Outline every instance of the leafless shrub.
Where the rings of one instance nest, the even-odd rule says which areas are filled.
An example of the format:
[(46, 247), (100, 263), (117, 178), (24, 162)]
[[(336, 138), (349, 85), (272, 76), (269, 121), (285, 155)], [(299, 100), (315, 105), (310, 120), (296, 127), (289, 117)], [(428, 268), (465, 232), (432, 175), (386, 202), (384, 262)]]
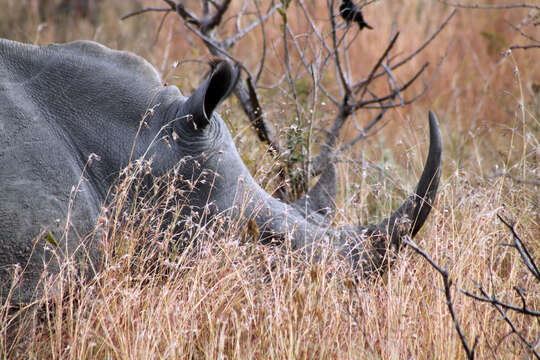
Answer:
[[(290, 193), (278, 190), (277, 195), (283, 199), (291, 201), (302, 195), (306, 190), (312, 176), (318, 176), (331, 163), (336, 162), (341, 153), (376, 133), (387, 124), (382, 122), (384, 116), (389, 109), (406, 106), (414, 102), (427, 92), (445, 56), (443, 55), (431, 77), (424, 81), (420, 90), (413, 92), (414, 85), (421, 80), (430, 62), (423, 63), (409, 79), (399, 81), (396, 72), (418, 56), (440, 33), (454, 15), (454, 10), (446, 18), (418, 48), (405, 55), (392, 53), (400, 35), (396, 23), (390, 37), (377, 56), (370, 55), (374, 60), (370, 70), (362, 75), (352, 72), (349, 50), (352, 46), (360, 46), (357, 28), (342, 21), (338, 11), (339, 4), (332, 0), (326, 2), (326, 17), (322, 19), (315, 16), (314, 9), (302, 0), (273, 2), (263, 12), (263, 4), (260, 0), (244, 1), (239, 11), (226, 20), (236, 19), (232, 35), (224, 36), (225, 18), (231, 6), (231, 0), (216, 2), (202, 0), (200, 9), (189, 8), (183, 2), (164, 0), (167, 6), (163, 8), (150, 7), (137, 10), (122, 17), (123, 19), (149, 12), (176, 13), (187, 29), (200, 39), (212, 55), (228, 58), (240, 66), (245, 75), (245, 80), (240, 82), (235, 90), (235, 94), (258, 136), (259, 140), (267, 144), (281, 164), (278, 171), (282, 184), (286, 179), (290, 186)], [(261, 88), (278, 90), (286, 93), (295, 110), (295, 118), (286, 144), (280, 142), (271, 125), (261, 104), (259, 92)], [(261, 56), (251, 71), (243, 59), (232, 54), (231, 49), (258, 27), (260, 28)], [(282, 46), (282, 72), (270, 74), (278, 81), (271, 85), (261, 84), (268, 59), (269, 44), (279, 42)], [(378, 114), (364, 127), (355, 122), (357, 134), (345, 144), (338, 144), (343, 128), (360, 110), (377, 110)], [(335, 106), (335, 118), (328, 128), (321, 126), (319, 116), (320, 103), (328, 101)], [(265, 23), (277, 13), (280, 17), (281, 37), (274, 39), (270, 38)], [(312, 144), (307, 143), (301, 132), (312, 134), (314, 129), (323, 134), (317, 156), (311, 153)], [(291, 26), (288, 13), (295, 13), (295, 23), (302, 22), (303, 27)], [(241, 26), (242, 18), (249, 14), (254, 20), (246, 26)], [(338, 84), (326, 85), (324, 79), (329, 76), (334, 76)], [(307, 92), (300, 98), (299, 92)]]
[[(501, 301), (496, 294), (495, 289), (490, 296), (486, 289), (480, 284), (475, 284), (480, 296), (471, 292), (457, 287), (458, 291), (479, 302), (483, 302), (491, 304), (501, 316), (503, 320), (507, 323), (511, 330), (508, 335), (515, 334), (527, 349), (535, 358), (540, 359), (540, 355), (537, 349), (539, 339), (531, 341), (526, 338), (518, 328), (520, 327), (507, 315), (506, 311), (511, 311), (531, 317), (540, 318), (540, 311), (530, 308), (525, 298), (525, 293), (530, 291), (515, 286), (513, 288), (521, 300), (521, 306)], [(441, 276), (443, 281), (446, 304), (466, 355), (471, 360), (475, 358), (475, 350), (478, 344), (479, 335), (476, 335), (472, 348), (465, 333), (456, 316), (451, 290), (453, 285), (450, 275), (447, 269), (443, 268), (439, 265), (423, 250), (411, 239), (403, 241), (417, 253), (423, 257)], [(496, 215), (511, 232), (513, 239), (512, 243), (503, 245), (514, 247), (516, 249), (527, 269), (540, 284), (540, 272), (535, 261), (527, 247), (517, 234), (513, 226), (504, 219), (501, 215)]]

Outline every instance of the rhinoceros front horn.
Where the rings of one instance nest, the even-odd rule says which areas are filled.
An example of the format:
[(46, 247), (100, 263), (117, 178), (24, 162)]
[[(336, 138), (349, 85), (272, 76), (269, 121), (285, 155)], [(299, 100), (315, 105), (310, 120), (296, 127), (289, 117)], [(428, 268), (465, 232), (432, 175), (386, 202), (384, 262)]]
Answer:
[(401, 238), (406, 235), (415, 236), (422, 226), (430, 213), (437, 191), (441, 174), (442, 152), (442, 139), (437, 117), (431, 110), (429, 113), (430, 137), (430, 143), (428, 155), (423, 172), (416, 188), (415, 194), (411, 195), (391, 216), (377, 225), (378, 230), (384, 234), (388, 235), (393, 245), (399, 246), (401, 242)]
[(240, 76), (240, 71), (237, 66), (233, 67), (227, 60), (218, 59), (211, 62), (211, 73), (207, 80), (196, 89), (191, 96), (187, 99), (182, 107), (182, 112), (187, 115), (188, 114), (192, 116), (192, 120), (196, 128), (200, 129), (208, 125), (210, 119), (215, 109), (223, 100), (227, 98), (234, 89)]
[(380, 270), (384, 268), (384, 264), (393, 260), (393, 255), (388, 252), (389, 248), (399, 250), (406, 236), (414, 237), (424, 223), (430, 212), (436, 195), (440, 177), (442, 158), (442, 139), (438, 121), (434, 113), (429, 111), (430, 135), (430, 147), (424, 169), (415, 191), (393, 214), (376, 225), (360, 226), (346, 226), (341, 228), (342, 234), (348, 237), (369, 238), (368, 243), (361, 242), (351, 249), (348, 254), (364, 273), (370, 273), (374, 270)]

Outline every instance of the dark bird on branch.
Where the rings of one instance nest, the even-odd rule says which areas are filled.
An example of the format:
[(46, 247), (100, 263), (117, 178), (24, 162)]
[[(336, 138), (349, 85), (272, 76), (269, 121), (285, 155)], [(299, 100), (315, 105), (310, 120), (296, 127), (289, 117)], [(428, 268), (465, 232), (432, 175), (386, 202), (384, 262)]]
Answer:
[(365, 22), (361, 10), (357, 7), (358, 6), (351, 1), (353, 0), (343, 0), (339, 8), (341, 17), (348, 23), (352, 22), (356, 22), (361, 30), (365, 27), (369, 29), (374, 29), (370, 25)]

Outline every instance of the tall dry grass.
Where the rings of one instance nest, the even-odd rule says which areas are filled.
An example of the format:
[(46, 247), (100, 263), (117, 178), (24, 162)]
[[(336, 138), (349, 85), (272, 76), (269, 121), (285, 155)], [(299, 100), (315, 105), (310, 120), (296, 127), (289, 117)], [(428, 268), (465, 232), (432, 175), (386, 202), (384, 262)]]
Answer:
[[(117, 200), (99, 221), (104, 230), (97, 239), (107, 261), (92, 281), (78, 278), (75, 263), (67, 261), (56, 289), (14, 321), (5, 305), (0, 308), (0, 353), (3, 358), (65, 359), (152, 358), (351, 358), (461, 358), (465, 357), (447, 309), (440, 276), (410, 249), (404, 249), (391, 269), (381, 278), (356, 280), (347, 265), (330, 258), (313, 265), (285, 247), (270, 247), (251, 242), (245, 230), (192, 223), (187, 252), (174, 251), (175, 235), (168, 230), (164, 216), (176, 216), (182, 207), (169, 180), (164, 178), (165, 190), (158, 199), (141, 198), (136, 207), (126, 201), (127, 190), (133, 190), (144, 163), (127, 170), (116, 191)], [(540, 77), (536, 51), (516, 51), (505, 58), (499, 54), (511, 43), (519, 43), (519, 35), (503, 21), (519, 22), (525, 11), (460, 11), (434, 45), (428, 47), (418, 61), (439, 59), (450, 41), (449, 54), (428, 94), (412, 106), (391, 112), (393, 122), (363, 146), (367, 156), (386, 176), (370, 170), (365, 180), (356, 160), (362, 149), (352, 149), (340, 164), (340, 210), (335, 223), (367, 222), (388, 213), (417, 180), (427, 148), (427, 108), (434, 108), (440, 117), (444, 143), (443, 176), (436, 205), (416, 241), (440, 264), (448, 269), (455, 286), (473, 291), (477, 282), (506, 302), (522, 303), (513, 286), (529, 290), (525, 295), (529, 307), (540, 309), (539, 285), (526, 270), (515, 249), (503, 246), (512, 237), (495, 215), (502, 214), (516, 223), (516, 229), (538, 261), (540, 245), (539, 186), (521, 181), (539, 178), (540, 98), (537, 88)], [(101, 18), (96, 26), (85, 20), (75, 21), (60, 35), (55, 23), (39, 28), (35, 2), (4, 1), (5, 12), (1, 35), (12, 39), (42, 43), (79, 38), (94, 39), (112, 47), (131, 50), (149, 59), (169, 81), (181, 85), (187, 93), (197, 84), (204, 69), (198, 65), (172, 70), (172, 62), (200, 56), (203, 50), (190, 50), (189, 35), (174, 17), (169, 17), (156, 41), (157, 15), (149, 15), (120, 23), (117, 17), (133, 9), (133, 5), (103, 0)], [(380, 51), (380, 39), (386, 39), (395, 20), (403, 34), (399, 49), (406, 52), (416, 47), (450, 10), (439, 3), (428, 1), (378, 3), (366, 9), (364, 15), (373, 21), (376, 31), (362, 33), (353, 54), (356, 73), (366, 70)], [(453, 290), (454, 308), (470, 343), (478, 336), (477, 358), (527, 358), (530, 354), (491, 305), (478, 303)], [(272, 190), (267, 175), (273, 161), (256, 143), (234, 101), (220, 110), (231, 128), (240, 152), (258, 180)], [(263, 91), (264, 105), (277, 128), (288, 128), (294, 117), (285, 91)], [(521, 333), (539, 348), (540, 324), (536, 319), (509, 313)], [(270, 47), (277, 73), (281, 55), (278, 34)], [(257, 46), (255, 35), (235, 50), (239, 56)], [(322, 125), (333, 118), (330, 104), (318, 118)], [(398, 76), (405, 79), (414, 64)], [(157, 2), (140, 0), (141, 4), (156, 6)], [(367, 111), (357, 120), (370, 119)], [(499, 177), (501, 170), (512, 175)]]

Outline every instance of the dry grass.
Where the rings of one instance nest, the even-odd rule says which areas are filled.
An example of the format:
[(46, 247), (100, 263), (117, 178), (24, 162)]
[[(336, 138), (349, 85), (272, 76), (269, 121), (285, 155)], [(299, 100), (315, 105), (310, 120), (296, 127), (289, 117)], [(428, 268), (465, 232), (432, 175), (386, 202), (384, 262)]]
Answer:
[[(99, 222), (107, 231), (98, 238), (107, 262), (92, 282), (77, 278), (74, 263), (66, 263), (59, 291), (41, 299), (8, 333), (8, 308), (0, 306), (0, 353), (3, 358), (65, 359), (152, 358), (333, 358), (337, 359), (380, 358), (461, 358), (465, 357), (446, 307), (440, 276), (408, 248), (383, 278), (355, 281), (347, 265), (332, 260), (310, 265), (286, 248), (268, 247), (246, 241), (243, 230), (227, 231), (219, 224), (211, 227), (191, 224), (193, 246), (180, 254), (171, 249), (175, 237), (162, 225), (166, 216), (175, 216), (183, 205), (173, 195), (175, 189), (169, 186), (157, 202), (142, 198), (136, 208), (125, 202), (127, 189), (136, 187), (138, 166), (131, 168), (119, 184), (116, 203)], [(375, 171), (363, 180), (358, 166), (351, 162), (340, 163), (340, 213), (336, 223), (370, 220), (388, 212), (399, 200), (395, 190), (410, 189), (418, 177), (426, 150), (427, 108), (434, 108), (440, 117), (444, 144), (444, 171), (436, 206), (416, 242), (449, 271), (457, 287), (474, 290), (476, 281), (506, 301), (521, 304), (513, 286), (529, 289), (527, 300), (530, 307), (540, 309), (539, 286), (527, 272), (515, 250), (500, 245), (509, 242), (511, 236), (495, 215), (500, 213), (516, 222), (516, 229), (538, 260), (540, 256), (539, 187), (494, 174), (501, 169), (520, 179), (539, 179), (540, 93), (533, 91), (540, 78), (537, 51), (517, 52), (504, 58), (498, 53), (519, 37), (502, 20), (519, 21), (526, 12), (475, 12), (462, 10), (434, 46), (429, 47), (420, 59), (436, 62), (452, 38), (451, 52), (429, 94), (415, 105), (391, 112), (392, 122), (381, 134), (366, 143), (367, 156), (392, 176), (380, 179)], [(96, 26), (82, 19), (61, 35), (63, 39), (92, 38), (112, 47), (129, 49), (149, 59), (169, 81), (181, 84), (188, 93), (204, 71), (190, 76), (188, 69), (170, 70), (172, 62), (196, 56), (184, 40), (186, 32), (171, 16), (154, 45), (155, 31), (160, 17), (151, 15), (120, 24), (116, 18), (134, 8), (126, 4), (104, 0), (105, 10)], [(392, 20), (397, 22), (403, 34), (402, 51), (411, 51), (450, 10), (433, 1), (387, 2), (369, 7), (365, 12), (378, 30), (362, 34), (354, 57), (360, 74), (380, 51), (378, 37), (387, 38)], [(478, 303), (455, 291), (453, 295), (456, 313), (470, 343), (478, 335), (477, 358), (516, 358), (530, 355), (492, 306)], [(39, 32), (34, 2), (4, 1), (12, 22), (2, 21), (1, 36), (13, 39), (43, 43), (59, 39), (54, 23)], [(221, 109), (236, 138), (239, 149), (257, 179), (271, 188), (266, 169), (272, 168), (272, 160), (255, 144), (239, 109), (235, 106)], [(280, 92), (268, 92), (263, 99), (273, 122), (285, 129), (294, 115), (278, 111), (290, 101)], [(539, 347), (540, 323), (535, 319), (509, 314), (524, 336)], [(256, 44), (255, 37), (235, 50), (240, 54)], [(330, 104), (319, 120), (323, 124), (332, 117)], [(353, 149), (345, 159), (356, 159), (361, 149)], [(149, 6), (160, 2), (144, 1)]]

